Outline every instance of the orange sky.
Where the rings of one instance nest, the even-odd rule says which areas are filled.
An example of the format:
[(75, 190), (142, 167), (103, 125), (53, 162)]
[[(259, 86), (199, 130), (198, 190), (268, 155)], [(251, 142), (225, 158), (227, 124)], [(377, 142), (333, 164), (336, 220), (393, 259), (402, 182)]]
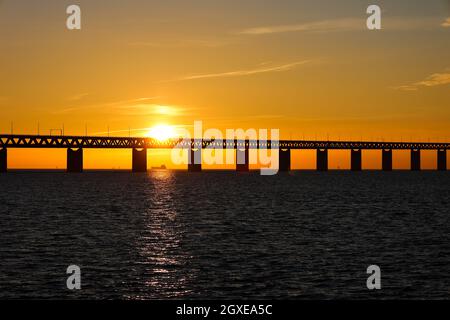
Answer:
[[(255, 1), (138, 1), (77, 1), (82, 10), (82, 30), (70, 31), (65, 28), (66, 8), (72, 1), (5, 1), (0, 1), (0, 109), (0, 132), (9, 133), (12, 120), (15, 133), (36, 133), (38, 121), (41, 135), (64, 125), (66, 134), (92, 134), (105, 135), (108, 127), (113, 135), (127, 135), (130, 127), (134, 136), (144, 135), (154, 125), (165, 124), (190, 129), (195, 120), (202, 120), (205, 128), (278, 128), (283, 139), (341, 139), (439, 141), (450, 141), (450, 43), (449, 2), (441, 0), (426, 1), (380, 1), (383, 31), (370, 31), (365, 28), (366, 11), (369, 1)], [(65, 168), (65, 150), (9, 150), (9, 168)], [(131, 151), (85, 150), (85, 168), (130, 168)], [(293, 168), (308, 168), (314, 165), (314, 153), (307, 151), (294, 153)], [(330, 157), (330, 168), (349, 167), (349, 152), (333, 151)], [(149, 165), (170, 165), (169, 151), (150, 150)], [(366, 151), (363, 155), (363, 167), (376, 168), (380, 166), (379, 152)], [(406, 168), (410, 162), (408, 152), (394, 153), (394, 167)], [(435, 153), (423, 152), (423, 167), (435, 168)]]

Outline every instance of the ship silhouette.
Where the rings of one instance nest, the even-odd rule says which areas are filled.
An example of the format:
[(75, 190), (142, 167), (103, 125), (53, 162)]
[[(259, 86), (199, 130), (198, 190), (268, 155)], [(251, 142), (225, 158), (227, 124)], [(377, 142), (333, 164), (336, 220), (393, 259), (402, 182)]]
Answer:
[(166, 170), (167, 168), (163, 163), (161, 166), (157, 167), (152, 166), (151, 169), (152, 169), (155, 170), (153, 169), (160, 170)]

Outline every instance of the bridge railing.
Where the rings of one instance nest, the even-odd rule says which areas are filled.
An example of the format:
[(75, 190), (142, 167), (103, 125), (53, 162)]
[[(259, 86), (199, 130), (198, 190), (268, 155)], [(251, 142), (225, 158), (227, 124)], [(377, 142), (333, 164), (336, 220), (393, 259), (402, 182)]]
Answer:
[(134, 148), (138, 149), (145, 148), (203, 148), (242, 149), (266, 149), (270, 148), (281, 149), (408, 149), (435, 150), (450, 149), (450, 143), (434, 142), (382, 142), (360, 141), (323, 141), (301, 140), (285, 140), (273, 141), (269, 140), (265, 141), (261, 140), (213, 140), (191, 139), (172, 139), (161, 141), (152, 138), (140, 137), (109, 137), (87, 136), (49, 136), (27, 135), (0, 135), (0, 147), (3, 148)]

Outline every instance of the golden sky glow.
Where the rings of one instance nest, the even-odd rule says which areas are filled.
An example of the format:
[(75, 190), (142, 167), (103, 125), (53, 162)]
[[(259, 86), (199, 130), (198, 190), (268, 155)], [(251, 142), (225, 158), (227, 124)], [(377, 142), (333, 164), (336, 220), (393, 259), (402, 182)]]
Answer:
[[(15, 133), (36, 133), (39, 125), (41, 135), (64, 125), (65, 134), (107, 135), (108, 129), (111, 135), (149, 135), (149, 128), (164, 125), (168, 128), (192, 128), (194, 120), (202, 120), (204, 128), (280, 128), (281, 139), (338, 139), (450, 141), (450, 1), (381, 1), (383, 31), (370, 31), (365, 28), (366, 9), (370, 1), (211, 1), (138, 1), (77, 1), (82, 10), (82, 31), (68, 31), (65, 26), (65, 9), (72, 1), (20, 1), (0, 0), (0, 106), (1, 110), (0, 131), (8, 134), (13, 121)], [(46, 167), (65, 167), (65, 150), (10, 150), (9, 166), (13, 168)], [(114, 151), (86, 150), (86, 168), (130, 168), (130, 151)], [(168, 151), (149, 151), (150, 165), (170, 164)], [(338, 152), (331, 155), (331, 167), (346, 168), (348, 154)], [(294, 167), (303, 167), (315, 160), (306, 150), (301, 159), (294, 159)], [(378, 166), (378, 155), (367, 152), (367, 167)], [(399, 152), (398, 167), (407, 167), (408, 157)], [(424, 156), (424, 166), (434, 165), (433, 154)], [(159, 127), (160, 137), (168, 134)]]

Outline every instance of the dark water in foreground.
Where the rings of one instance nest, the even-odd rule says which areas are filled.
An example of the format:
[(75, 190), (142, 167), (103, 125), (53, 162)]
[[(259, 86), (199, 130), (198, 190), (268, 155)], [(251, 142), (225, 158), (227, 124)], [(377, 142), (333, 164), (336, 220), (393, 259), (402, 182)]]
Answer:
[[(146, 174), (134, 174), (122, 172), (90, 172), (82, 174), (69, 174), (53, 172), (16, 172), (0, 175), (0, 298), (110, 298), (131, 299), (182, 298), (450, 298), (450, 174), (446, 172), (327, 172), (295, 172), (289, 175), (261, 176), (257, 173), (211, 172), (196, 175), (183, 172), (157, 171)], [(75, 292), (66, 289), (66, 267), (71, 264), (80, 265), (82, 274), (82, 290)], [(366, 268), (372, 264), (380, 265), (382, 274), (382, 290), (370, 291), (366, 288)]]

